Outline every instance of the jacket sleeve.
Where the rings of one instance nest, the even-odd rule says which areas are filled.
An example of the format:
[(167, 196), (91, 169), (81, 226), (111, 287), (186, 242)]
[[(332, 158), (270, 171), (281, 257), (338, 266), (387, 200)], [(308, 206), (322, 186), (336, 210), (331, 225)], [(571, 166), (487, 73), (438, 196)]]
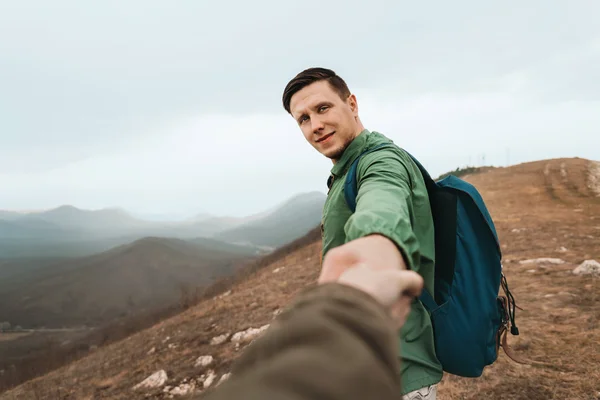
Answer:
[(409, 170), (409, 161), (403, 157), (398, 149), (388, 148), (369, 153), (362, 157), (357, 168), (357, 190), (356, 209), (345, 225), (346, 242), (372, 234), (380, 234), (387, 237), (395, 243), (403, 255), (408, 268), (418, 272), (420, 260), (419, 244), (412, 227), (413, 218), (412, 188), (413, 184)]
[(326, 399), (330, 400), (401, 399), (400, 367), (397, 355), (397, 333), (390, 324), (390, 319), (384, 308), (371, 297), (356, 289), (336, 283), (328, 283), (309, 290), (303, 294), (291, 308), (280, 315), (263, 336), (248, 346), (234, 365), (231, 377), (204, 397), (211, 400), (234, 399), (262, 400), (267, 399), (312, 400)]

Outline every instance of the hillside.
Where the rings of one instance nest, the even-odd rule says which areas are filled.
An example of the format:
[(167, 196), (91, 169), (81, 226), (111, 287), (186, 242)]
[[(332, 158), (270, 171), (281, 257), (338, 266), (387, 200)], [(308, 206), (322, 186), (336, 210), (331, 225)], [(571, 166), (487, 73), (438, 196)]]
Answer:
[(5, 280), (0, 283), (0, 316), (14, 325), (33, 327), (93, 326), (124, 316), (176, 303), (184, 290), (212, 283), (217, 279), (232, 274), (237, 267), (258, 255), (256, 248), (237, 246), (208, 239), (197, 239), (193, 241), (149, 237), (91, 256), (78, 259), (56, 261), (54, 264), (27, 268), (33, 262), (23, 263), (24, 272), (5, 276)]
[(320, 192), (311, 192), (294, 197), (261, 218), (249, 222), (232, 229), (221, 232), (215, 235), (216, 238), (234, 243), (250, 243), (261, 246), (278, 247), (295, 239), (305, 234), (320, 223), (321, 215), (326, 195)]
[[(524, 358), (548, 363), (549, 367), (526, 366), (514, 363), (501, 353), (497, 362), (486, 370), (481, 379), (465, 379), (446, 375), (437, 395), (440, 400), (477, 399), (593, 399), (598, 391), (600, 356), (597, 345), (600, 341), (600, 281), (592, 276), (574, 274), (573, 270), (586, 259), (600, 260), (600, 170), (597, 164), (581, 159), (557, 159), (524, 164), (462, 177), (478, 186), (495, 221), (502, 246), (504, 267), (511, 290), (522, 310), (517, 310), (517, 321), (521, 335), (509, 337), (509, 344)], [(183, 313), (117, 343), (92, 351), (87, 357), (0, 395), (1, 400), (46, 398), (167, 399), (175, 388), (182, 392), (211, 381), (210, 388), (228, 372), (231, 364), (247, 342), (237, 342), (232, 334), (251, 328), (260, 328), (270, 323), (280, 309), (302, 290), (315, 282), (318, 275), (320, 243), (316, 234), (311, 243), (281, 256), (219, 296), (202, 302)], [(166, 371), (167, 379), (162, 388), (132, 388), (158, 370)], [(209, 365), (202, 365), (200, 356), (213, 356)], [(553, 264), (537, 258), (561, 258)]]

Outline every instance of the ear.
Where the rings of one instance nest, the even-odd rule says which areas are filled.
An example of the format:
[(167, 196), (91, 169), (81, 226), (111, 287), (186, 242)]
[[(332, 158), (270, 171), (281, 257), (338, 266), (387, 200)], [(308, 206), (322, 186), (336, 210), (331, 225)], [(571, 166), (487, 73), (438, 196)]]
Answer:
[(347, 103), (355, 116), (356, 115), (358, 114), (358, 105), (356, 97), (354, 94), (352, 94), (348, 97), (347, 102)]

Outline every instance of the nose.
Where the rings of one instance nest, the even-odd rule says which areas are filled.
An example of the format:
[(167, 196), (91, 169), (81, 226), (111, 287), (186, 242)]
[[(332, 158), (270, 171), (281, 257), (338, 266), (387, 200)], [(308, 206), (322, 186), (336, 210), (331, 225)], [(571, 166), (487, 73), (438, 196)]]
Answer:
[(311, 119), (311, 126), (313, 133), (319, 133), (320, 131), (324, 130), (324, 124), (322, 120), (317, 116), (312, 116)]

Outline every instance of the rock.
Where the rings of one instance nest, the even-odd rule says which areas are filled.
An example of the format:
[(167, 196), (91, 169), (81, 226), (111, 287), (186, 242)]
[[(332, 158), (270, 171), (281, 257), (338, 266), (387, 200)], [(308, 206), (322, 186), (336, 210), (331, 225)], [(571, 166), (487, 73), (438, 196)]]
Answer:
[(151, 375), (143, 381), (134, 386), (133, 389), (136, 390), (140, 388), (155, 388), (160, 387), (165, 384), (168, 378), (167, 373), (163, 370), (159, 370)]
[(567, 248), (566, 248), (562, 246), (559, 248), (559, 252), (566, 252), (568, 251)]
[(269, 328), (269, 323), (259, 328), (250, 328), (244, 331), (241, 331), (234, 334), (231, 339), (231, 343), (252, 341), (267, 329)]
[(592, 192), (596, 194), (597, 197), (600, 197), (600, 162), (591, 162), (589, 166), (588, 183), (588, 187)]
[(600, 276), (600, 263), (594, 260), (586, 260), (576, 268), (572, 272), (576, 275), (585, 275)]
[(518, 263), (523, 264), (551, 264), (558, 265), (563, 264), (566, 262), (564, 260), (556, 258), (536, 258), (538, 259), (533, 259), (523, 260)]
[(195, 367), (199, 367), (200, 366), (205, 367), (209, 365), (214, 361), (213, 356), (209, 355), (199, 356), (195, 363)]
[(562, 291), (558, 293), (559, 296), (563, 296), (576, 297), (580, 297), (577, 295), (569, 292), (563, 291)]
[(278, 273), (284, 270), (286, 268), (284, 267), (280, 267), (275, 269), (274, 268), (273, 273)]
[(531, 269), (526, 271), (529, 273), (534, 273), (538, 270), (534, 269)]
[(225, 373), (227, 374), (223, 374), (219, 380), (217, 384), (217, 386), (219, 385), (228, 379), (231, 375), (231, 373)]
[(217, 336), (211, 339), (211, 345), (218, 345), (223, 343), (228, 340), (229, 334), (230, 333), (224, 333), (224, 334)]
[(170, 343), (168, 346), (169, 349), (173, 349), (177, 348), (177, 345), (173, 343)]
[(202, 375), (201, 379), (203, 382), (203, 388), (206, 389), (213, 383), (216, 377), (215, 371), (211, 370), (204, 375)]
[(170, 394), (175, 395), (186, 395), (192, 393), (195, 389), (195, 384), (193, 381), (190, 383), (183, 383), (176, 387), (175, 387), (169, 391)]
[(163, 341), (163, 343), (165, 343), (170, 340), (170, 336), (167, 336)]
[(556, 296), (553, 294), (547, 294), (543, 297), (548, 298), (550, 298)]
[(151, 355), (155, 353), (156, 349), (156, 347), (152, 347), (147, 353), (147, 355)]

